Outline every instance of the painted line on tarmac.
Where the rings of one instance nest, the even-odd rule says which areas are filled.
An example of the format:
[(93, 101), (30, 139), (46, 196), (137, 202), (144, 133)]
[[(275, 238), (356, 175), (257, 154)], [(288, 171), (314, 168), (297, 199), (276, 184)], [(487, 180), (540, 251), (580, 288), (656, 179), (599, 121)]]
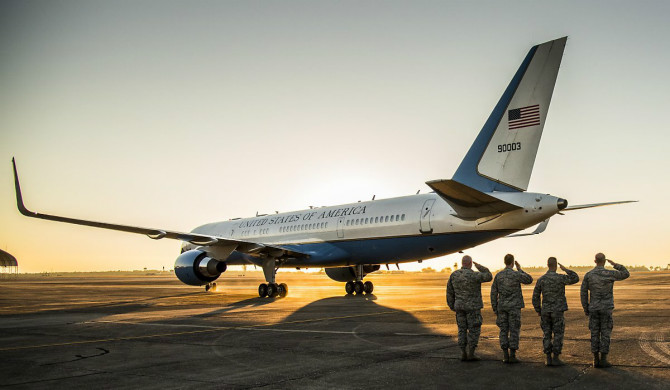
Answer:
[[(148, 322), (114, 321), (101, 320), (99, 321), (87, 321), (82, 323), (102, 323), (123, 324), (147, 326), (179, 327), (203, 328), (207, 329), (218, 330), (223, 328), (219, 326), (187, 324), (172, 324)], [(354, 334), (350, 331), (340, 331), (312, 330), (288, 329), (258, 328), (254, 328), (246, 326), (248, 327), (232, 327), (228, 329), (233, 330), (258, 331), (286, 332), (293, 333), (314, 333), (337, 334)]]
[[(666, 364), (670, 364), (670, 353), (669, 349), (664, 340), (663, 334), (661, 333), (652, 334), (651, 332), (642, 332), (639, 337), (639, 343), (640, 347), (646, 354), (655, 359)], [(660, 349), (660, 352), (656, 349), (654, 347)]]
[(114, 338), (76, 341), (36, 345), (7, 347), (0, 348), (0, 351), (6, 351), (32, 349), (46, 348), (64, 346), (72, 346), (86, 344), (136, 340), (165, 337), (198, 334), (209, 333), (223, 330), (254, 329), (265, 327), (281, 325), (306, 323), (335, 320), (376, 316), (392, 314), (397, 314), (397, 310), (372, 313), (318, 318), (275, 323), (270, 323), (247, 326), (232, 326), (216, 327), (204, 329), (188, 331), (165, 333), (137, 336), (120, 337)]

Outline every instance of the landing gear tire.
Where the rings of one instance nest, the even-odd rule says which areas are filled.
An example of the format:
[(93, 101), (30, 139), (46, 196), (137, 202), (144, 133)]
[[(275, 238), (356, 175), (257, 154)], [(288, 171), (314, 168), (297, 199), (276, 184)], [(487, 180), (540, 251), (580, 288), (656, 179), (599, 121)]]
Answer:
[(284, 283), (282, 283), (278, 285), (278, 294), (280, 298), (284, 298), (288, 293), (288, 286)]
[(269, 283), (267, 286), (267, 296), (273, 298), (277, 296), (279, 288), (277, 284), (273, 283)]
[(348, 281), (345, 285), (345, 290), (348, 295), (350, 295), (354, 293), (354, 282), (352, 281)]
[(354, 290), (357, 295), (359, 295), (363, 293), (365, 288), (364, 285), (362, 281), (356, 281), (354, 285)]
[(266, 284), (260, 284), (258, 288), (258, 292), (260, 297), (262, 298), (268, 296), (268, 285)]
[(370, 281), (366, 281), (364, 284), (364, 292), (367, 294), (371, 294), (373, 291), (374, 290), (374, 286), (372, 282)]

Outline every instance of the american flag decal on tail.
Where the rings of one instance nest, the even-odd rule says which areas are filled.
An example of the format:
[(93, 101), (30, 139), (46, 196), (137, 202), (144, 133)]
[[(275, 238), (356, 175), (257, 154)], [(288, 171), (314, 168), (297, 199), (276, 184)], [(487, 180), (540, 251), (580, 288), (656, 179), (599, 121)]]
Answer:
[(540, 125), (540, 115), (539, 104), (534, 105), (510, 110), (508, 112), (508, 122), (510, 130), (515, 129)]

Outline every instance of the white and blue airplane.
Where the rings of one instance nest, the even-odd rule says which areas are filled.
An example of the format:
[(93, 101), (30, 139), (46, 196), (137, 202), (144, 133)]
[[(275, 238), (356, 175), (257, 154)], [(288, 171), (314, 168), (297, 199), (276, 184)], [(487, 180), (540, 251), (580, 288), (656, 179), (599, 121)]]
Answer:
[[(55, 221), (142, 234), (154, 239), (176, 239), (184, 242), (174, 267), (176, 276), (186, 285), (213, 287), (217, 278), (231, 265), (256, 265), (263, 268), (266, 283), (259, 284), (258, 292), (261, 297), (284, 297), (288, 291), (287, 284), (276, 284), (276, 272), (280, 267), (323, 268), (331, 279), (345, 283), (346, 294), (372, 293), (374, 286), (370, 281), (362, 282), (366, 274), (379, 270), (381, 265), (420, 261), (461, 251), (503, 237), (536, 234), (544, 232), (550, 217), (564, 211), (630, 202), (626, 201), (602, 203), (568, 207), (568, 201), (548, 194), (526, 192), (533, 167), (567, 38), (563, 37), (531, 48), (453, 176), (451, 180), (432, 180), (425, 183), (434, 191), (429, 193), (325, 207), (211, 223), (197, 227), (188, 233), (83, 220), (32, 212), (24, 206), (14, 159), (15, 185), (18, 209), (25, 216)], [(537, 225), (533, 233), (522, 234), (518, 232)]]

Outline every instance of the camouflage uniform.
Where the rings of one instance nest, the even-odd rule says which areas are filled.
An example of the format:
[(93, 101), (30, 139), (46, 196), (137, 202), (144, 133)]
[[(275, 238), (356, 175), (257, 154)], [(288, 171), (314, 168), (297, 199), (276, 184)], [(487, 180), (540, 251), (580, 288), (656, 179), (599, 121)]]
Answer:
[(462, 268), (452, 273), (447, 284), (447, 292), (446, 297), (448, 306), (451, 310), (456, 312), (456, 319), (458, 327), (458, 345), (464, 349), (468, 344), (471, 349), (477, 347), (482, 323), (481, 308), (483, 308), (483, 302), (481, 292), (481, 283), (492, 281), (492, 275), (488, 268), (481, 265), (473, 265), (480, 271), (475, 273), (472, 269), (466, 268)]
[(520, 283), (529, 284), (534, 280), (530, 275), (521, 270), (515, 271), (511, 268), (507, 268), (496, 274), (491, 290), (491, 303), (493, 310), (497, 316), (496, 324), (500, 329), (499, 337), (501, 349), (508, 349), (517, 350), (518, 348), (521, 324), (521, 308), (525, 307)]
[(589, 316), (589, 328), (591, 331), (591, 351), (594, 353), (598, 352), (608, 354), (609, 352), (611, 331), (613, 327), (612, 312), (614, 308), (613, 291), (613, 285), (615, 281), (628, 278), (630, 274), (624, 266), (619, 264), (614, 265), (615, 270), (608, 270), (603, 266), (599, 265), (587, 273), (584, 277), (581, 287), (581, 302), (584, 310)]
[[(541, 315), (541, 327), (543, 331), (543, 349), (545, 354), (553, 353), (560, 354), (562, 350), (564, 331), (565, 327), (564, 318), (564, 311), (568, 310), (565, 294), (565, 285), (575, 284), (579, 281), (579, 277), (574, 271), (566, 270), (567, 275), (558, 274), (556, 271), (549, 270), (542, 276), (538, 280), (535, 286), (532, 298), (532, 303), (536, 312)], [(552, 332), (553, 334), (553, 345), (552, 342)]]

